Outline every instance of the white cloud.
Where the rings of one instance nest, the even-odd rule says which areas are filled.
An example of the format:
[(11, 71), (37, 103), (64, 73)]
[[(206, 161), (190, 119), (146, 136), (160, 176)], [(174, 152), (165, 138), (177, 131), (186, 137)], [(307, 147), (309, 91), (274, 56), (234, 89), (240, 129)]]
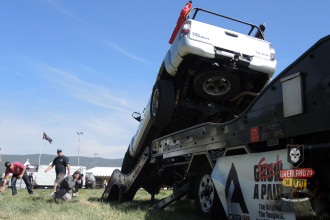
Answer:
[[(133, 132), (132, 128), (136, 128), (136, 124), (131, 118), (124, 116), (119, 118), (114, 115), (95, 117), (87, 117), (82, 120), (79, 116), (75, 117), (71, 115), (63, 115), (63, 113), (51, 113), (56, 119), (56, 125), (51, 121), (43, 120), (45, 116), (41, 116), (38, 118), (27, 119), (19, 116), (15, 117), (6, 116), (0, 123), (0, 132), (1, 154), (39, 154), (40, 150), (42, 154), (55, 154), (57, 148), (62, 148), (66, 155), (77, 156), (78, 142), (78, 138), (77, 131), (83, 131), (85, 135), (80, 135), (80, 156), (84, 156), (93, 157), (94, 153), (98, 153), (99, 157), (110, 158), (123, 158)], [(47, 140), (42, 140), (42, 134), (43, 130), (53, 141), (51, 145)], [(57, 114), (62, 116), (56, 117)]]
[(55, 9), (61, 13), (72, 18), (73, 19), (81, 23), (86, 24), (83, 20), (72, 12), (71, 12), (63, 7), (58, 1), (52, 0), (47, 0), (48, 3)]
[(118, 111), (123, 113), (130, 114), (128, 110), (130, 107), (130, 102), (122, 97), (114, 96), (111, 91), (107, 88), (94, 84), (86, 82), (80, 79), (73, 74), (68, 71), (63, 70), (44, 64), (40, 64), (44, 76), (47, 75), (51, 81), (55, 82), (60, 85), (61, 85), (65, 92), (76, 98), (97, 106)]
[(110, 47), (116, 50), (122, 54), (132, 59), (145, 64), (149, 64), (149, 62), (143, 59), (142, 59), (135, 55), (129, 52), (122, 48), (117, 45), (110, 42), (104, 41), (105, 44)]
[[(41, 63), (31, 62), (35, 73), (47, 80), (46, 84), (55, 89), (53, 93), (61, 91), (68, 95), (84, 102), (77, 102), (77, 110), (73, 111), (68, 111), (65, 107), (57, 108), (57, 105), (52, 106), (48, 106), (41, 102), (34, 108), (24, 108), (28, 106), (21, 105), (19, 99), (15, 104), (11, 103), (10, 108), (16, 111), (6, 111), (2, 113), (0, 124), (0, 145), (2, 154), (39, 154), (42, 143), (42, 153), (55, 155), (56, 149), (61, 146), (67, 155), (77, 156), (77, 150), (78, 140), (77, 131), (83, 131), (84, 135), (81, 138), (80, 156), (94, 157), (94, 153), (98, 153), (100, 157), (111, 158), (123, 158), (130, 140), (137, 127), (137, 122), (131, 118), (131, 113), (130, 109), (134, 108), (133, 101), (128, 100), (120, 96), (116, 90), (114, 91), (99, 85), (87, 82), (79, 78), (72, 72)], [(42, 132), (45, 131), (53, 140), (52, 144), (42, 140)], [(78, 109), (87, 109), (92, 113), (84, 115)], [(42, 93), (44, 92), (39, 90), (44, 88), (40, 87), (35, 92)], [(98, 111), (102, 108), (106, 111)], [(35, 96), (37, 100), (40, 98)]]

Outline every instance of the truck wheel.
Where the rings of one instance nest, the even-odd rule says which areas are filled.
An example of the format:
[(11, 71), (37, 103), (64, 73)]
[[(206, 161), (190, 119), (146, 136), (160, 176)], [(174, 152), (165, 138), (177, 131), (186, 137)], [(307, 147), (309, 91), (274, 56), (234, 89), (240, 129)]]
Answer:
[(207, 100), (214, 101), (220, 101), (228, 99), (233, 97), (238, 91), (240, 87), (240, 81), (237, 74), (224, 72), (214, 71), (207, 72), (201, 73), (195, 77), (194, 82), (194, 88), (195, 92), (198, 96)]
[(195, 196), (194, 201), (196, 209), (197, 209), (200, 214), (210, 216), (215, 215), (221, 213), (219, 212), (220, 206), (220, 202), (214, 185), (210, 175), (211, 171), (209, 171), (206, 169), (202, 169), (202, 170), (200, 174), (197, 178), (195, 184)]
[(129, 152), (129, 148), (125, 154), (122, 165), (121, 172), (124, 174), (128, 174), (133, 170), (135, 166), (138, 161), (138, 159), (132, 157)]
[(172, 117), (173, 112), (174, 108), (174, 88), (172, 82), (171, 82), (167, 80), (158, 80), (154, 86), (153, 89), (151, 98), (150, 109), (151, 120), (153, 124), (154, 125), (159, 126), (163, 126), (167, 125)]

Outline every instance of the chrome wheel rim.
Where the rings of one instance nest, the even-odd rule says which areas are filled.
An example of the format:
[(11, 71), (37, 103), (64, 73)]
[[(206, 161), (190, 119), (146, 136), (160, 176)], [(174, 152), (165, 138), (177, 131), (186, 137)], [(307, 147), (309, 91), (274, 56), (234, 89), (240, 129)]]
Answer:
[(210, 175), (204, 175), (200, 182), (199, 187), (199, 200), (201, 208), (202, 209), (204, 213), (210, 212), (211, 209), (214, 202), (215, 194), (215, 189), (211, 178)]

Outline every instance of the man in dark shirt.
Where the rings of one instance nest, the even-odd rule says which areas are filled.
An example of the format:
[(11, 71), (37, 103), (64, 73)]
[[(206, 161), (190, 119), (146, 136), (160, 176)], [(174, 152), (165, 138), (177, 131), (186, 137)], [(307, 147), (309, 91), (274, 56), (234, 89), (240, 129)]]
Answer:
[(64, 178), (66, 174), (66, 167), (68, 171), (68, 176), (70, 176), (70, 165), (69, 158), (63, 155), (62, 151), (60, 148), (56, 150), (58, 155), (53, 161), (53, 163), (44, 171), (46, 172), (51, 169), (55, 166), (56, 175), (56, 179), (55, 179), (53, 191), (51, 195), (52, 195), (56, 192), (56, 188), (59, 182), (64, 179)]

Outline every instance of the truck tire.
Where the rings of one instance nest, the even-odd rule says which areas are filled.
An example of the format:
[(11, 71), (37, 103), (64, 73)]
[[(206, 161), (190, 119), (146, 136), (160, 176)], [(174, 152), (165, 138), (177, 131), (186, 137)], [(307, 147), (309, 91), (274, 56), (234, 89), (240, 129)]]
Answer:
[(196, 210), (202, 215), (207, 216), (211, 216), (220, 214), (221, 207), (220, 201), (217, 194), (215, 187), (211, 178), (211, 171), (208, 167), (207, 169), (205, 166), (201, 169), (200, 173), (195, 182), (194, 198), (194, 202)]
[(151, 99), (150, 108), (150, 113), (152, 124), (156, 126), (162, 126), (160, 127), (167, 125), (170, 121), (172, 117), (174, 108), (174, 87), (171, 81), (165, 80), (158, 80), (155, 84), (153, 88)]
[(129, 152), (129, 147), (127, 151), (125, 154), (122, 165), (121, 170), (122, 173), (124, 174), (128, 174), (133, 170), (135, 166), (138, 161), (138, 159), (132, 157)]
[(220, 101), (228, 99), (233, 97), (239, 91), (240, 87), (240, 81), (238, 75), (234, 73), (222, 72), (218, 70), (217, 71), (213, 70), (213, 71), (204, 72), (197, 75), (194, 79), (194, 90), (197, 96), (207, 100), (214, 101)]

